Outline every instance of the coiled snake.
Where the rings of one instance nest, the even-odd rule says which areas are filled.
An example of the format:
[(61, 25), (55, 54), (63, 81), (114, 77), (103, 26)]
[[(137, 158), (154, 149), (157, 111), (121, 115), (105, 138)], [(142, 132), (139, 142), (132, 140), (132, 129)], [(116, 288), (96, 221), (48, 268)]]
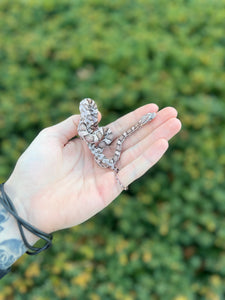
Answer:
[(81, 101), (79, 106), (80, 114), (80, 119), (78, 127), (78, 133), (81, 138), (86, 142), (98, 165), (103, 168), (108, 168), (112, 169), (115, 173), (117, 182), (119, 183), (122, 189), (127, 190), (127, 187), (123, 186), (117, 175), (119, 171), (116, 165), (119, 160), (121, 154), (123, 142), (129, 136), (144, 125), (151, 121), (156, 115), (156, 113), (148, 113), (141, 118), (138, 122), (122, 134), (117, 140), (115, 152), (112, 158), (107, 158), (103, 153), (104, 149), (112, 143), (114, 139), (113, 134), (109, 127), (98, 127), (98, 109), (96, 104), (94, 100), (90, 98), (86, 98)]

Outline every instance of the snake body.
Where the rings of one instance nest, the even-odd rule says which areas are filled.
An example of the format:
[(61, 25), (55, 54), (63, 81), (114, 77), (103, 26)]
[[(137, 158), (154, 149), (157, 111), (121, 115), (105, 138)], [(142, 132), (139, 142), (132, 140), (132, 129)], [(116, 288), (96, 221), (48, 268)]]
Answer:
[[(144, 125), (151, 121), (156, 115), (156, 113), (148, 113), (141, 118), (138, 122), (126, 131), (117, 139), (115, 152), (112, 158), (107, 158), (103, 153), (104, 149), (112, 143), (114, 139), (113, 134), (110, 128), (106, 127), (98, 127), (98, 109), (96, 104), (94, 100), (90, 98), (86, 98), (81, 101), (79, 106), (80, 114), (80, 119), (78, 127), (78, 133), (81, 138), (86, 142), (91, 152), (94, 156), (96, 162), (100, 167), (105, 168), (109, 168), (118, 173), (118, 169), (116, 165), (120, 158), (122, 150), (122, 146), (126, 138)], [(119, 182), (121, 186), (123, 185)]]

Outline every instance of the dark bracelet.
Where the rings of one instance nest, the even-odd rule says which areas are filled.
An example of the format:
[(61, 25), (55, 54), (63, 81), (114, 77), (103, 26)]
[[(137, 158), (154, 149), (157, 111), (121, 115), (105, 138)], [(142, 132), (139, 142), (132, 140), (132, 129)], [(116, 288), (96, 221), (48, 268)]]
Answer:
[[(23, 241), (25, 245), (30, 251), (26, 251), (27, 254), (31, 255), (35, 255), (50, 247), (52, 244), (53, 235), (43, 232), (27, 222), (19, 216), (16, 209), (11, 200), (6, 193), (4, 189), (4, 183), (2, 183), (1, 185), (0, 183), (0, 188), (2, 195), (2, 197), (0, 197), (0, 202), (7, 211), (12, 215), (13, 215), (17, 222), (20, 232)], [(25, 236), (23, 227), (25, 228), (33, 234), (37, 236), (41, 239), (45, 241), (45, 243), (43, 247), (35, 247), (30, 244), (27, 240), (26, 236)]]

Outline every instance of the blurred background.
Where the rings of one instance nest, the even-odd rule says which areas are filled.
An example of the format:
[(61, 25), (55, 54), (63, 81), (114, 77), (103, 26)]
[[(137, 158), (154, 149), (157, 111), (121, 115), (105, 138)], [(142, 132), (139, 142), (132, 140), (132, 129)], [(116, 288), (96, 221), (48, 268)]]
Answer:
[(170, 148), (160, 162), (119, 196), (110, 206), (87, 222), (71, 229), (55, 233), (54, 247), (35, 257), (24, 255), (13, 266), (13, 272), (0, 281), (0, 300), (10, 299), (49, 300), (55, 299), (120, 300), (218, 300), (225, 299), (225, 109), (225, 33), (225, 0), (114, 0), (110, 1), (90, 0), (1, 0), (0, 5), (0, 183), (8, 178), (18, 158), (43, 127), (58, 123), (72, 114), (77, 113), (80, 100), (86, 97), (95, 99), (103, 117), (101, 126), (144, 104), (155, 102), (161, 108), (172, 105), (177, 109), (183, 125), (181, 132), (170, 142)]

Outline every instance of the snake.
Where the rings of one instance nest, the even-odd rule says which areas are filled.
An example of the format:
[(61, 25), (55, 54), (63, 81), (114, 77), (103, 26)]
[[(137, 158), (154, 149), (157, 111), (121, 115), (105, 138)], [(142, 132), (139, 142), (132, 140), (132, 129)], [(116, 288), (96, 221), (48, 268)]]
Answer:
[(85, 98), (80, 101), (79, 107), (80, 113), (80, 118), (77, 131), (80, 138), (85, 141), (90, 151), (93, 155), (96, 162), (100, 167), (105, 168), (109, 168), (115, 172), (117, 181), (123, 190), (129, 189), (123, 185), (120, 180), (118, 176), (119, 168), (116, 166), (121, 156), (123, 143), (127, 138), (137, 130), (141, 128), (155, 118), (156, 114), (155, 112), (150, 112), (142, 116), (138, 122), (127, 130), (122, 133), (118, 138), (116, 142), (116, 147), (113, 156), (109, 158), (104, 155), (104, 150), (111, 145), (114, 140), (114, 135), (112, 131), (109, 127), (99, 127), (98, 122), (98, 113), (99, 113), (97, 105), (93, 99), (89, 98)]

